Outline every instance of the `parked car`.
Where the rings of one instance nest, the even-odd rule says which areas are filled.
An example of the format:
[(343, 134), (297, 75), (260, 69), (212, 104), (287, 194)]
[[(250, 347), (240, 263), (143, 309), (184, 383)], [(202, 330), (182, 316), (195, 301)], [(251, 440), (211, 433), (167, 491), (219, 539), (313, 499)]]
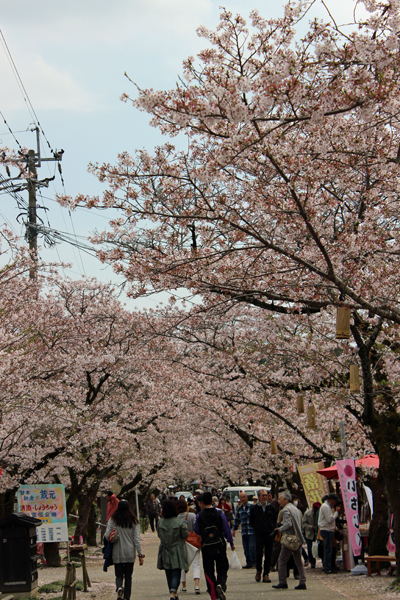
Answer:
[(234, 512), (235, 512), (238, 504), (239, 498), (239, 492), (243, 491), (248, 495), (248, 499), (251, 503), (254, 495), (258, 495), (258, 491), (262, 489), (267, 489), (268, 492), (272, 488), (269, 486), (237, 486), (235, 487), (227, 487), (223, 489), (222, 495), (230, 500)]

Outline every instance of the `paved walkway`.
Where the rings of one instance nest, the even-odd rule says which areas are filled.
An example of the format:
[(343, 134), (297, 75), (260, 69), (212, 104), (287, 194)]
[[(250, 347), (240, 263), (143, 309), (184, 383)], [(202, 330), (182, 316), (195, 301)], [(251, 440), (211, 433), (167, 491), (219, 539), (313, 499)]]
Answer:
[[(271, 573), (272, 584), (254, 582), (255, 570), (230, 570), (228, 574), (227, 600), (315, 600), (340, 600), (344, 598), (354, 600), (380, 600), (400, 597), (393, 592), (389, 593), (385, 590), (392, 580), (385, 577), (353, 577), (346, 573), (330, 576), (323, 575), (321, 569), (311, 570), (306, 568), (307, 582), (307, 591), (298, 591), (293, 588), (299, 583), (291, 577), (288, 581), (289, 590), (274, 590), (271, 585), (278, 582), (277, 572)], [(132, 600), (170, 600), (164, 572), (156, 569), (157, 550), (159, 545), (157, 535), (148, 532), (142, 536), (142, 549), (145, 555), (145, 563), (142, 568), (136, 563), (133, 578)], [(89, 600), (94, 597), (98, 600), (116, 600), (114, 568), (110, 568), (106, 574), (102, 571), (103, 562), (100, 549), (96, 549), (95, 555), (88, 557), (87, 564), (92, 586), (88, 594), (78, 592), (76, 600)], [(179, 600), (208, 600), (203, 572), (200, 581), (201, 596), (195, 596), (191, 569), (187, 576), (188, 593), (179, 592)], [(39, 574), (39, 585), (65, 578), (65, 567), (58, 569), (40, 569)], [(236, 536), (237, 550), (241, 562), (245, 565), (240, 535)], [(41, 594), (40, 599), (49, 600), (58, 594)], [(78, 579), (82, 580), (80, 568), (77, 572)], [(232, 552), (228, 548), (228, 559)]]
[[(267, 600), (284, 599), (290, 600), (294, 597), (298, 600), (338, 600), (344, 597), (336, 592), (330, 590), (322, 583), (314, 579), (307, 581), (307, 591), (293, 590), (298, 582), (291, 577), (288, 581), (289, 590), (274, 590), (271, 585), (279, 582), (277, 572), (271, 573), (272, 584), (255, 581), (255, 570), (230, 570), (228, 574), (227, 591), (226, 596), (228, 600)], [(151, 577), (147, 578), (146, 573), (137, 569), (135, 575), (135, 597), (131, 600), (165, 600), (169, 598), (168, 590), (164, 573), (159, 571), (152, 573)], [(155, 564), (158, 547), (158, 540), (154, 537), (146, 538), (145, 546), (146, 562), (150, 557), (151, 565)], [(191, 569), (187, 575), (187, 584), (188, 592), (184, 593), (179, 592), (180, 600), (195, 598)], [(206, 588), (203, 572), (200, 582), (201, 594), (198, 600), (209, 600)], [(245, 564), (240, 535), (236, 535), (236, 549), (242, 564)], [(232, 551), (228, 549), (228, 560)]]

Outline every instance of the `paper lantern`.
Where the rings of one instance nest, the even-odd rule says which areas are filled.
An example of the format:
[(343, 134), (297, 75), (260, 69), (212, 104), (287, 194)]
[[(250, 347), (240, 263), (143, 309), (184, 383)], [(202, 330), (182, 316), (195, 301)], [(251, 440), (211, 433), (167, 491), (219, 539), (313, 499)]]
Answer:
[(277, 442), (272, 437), (271, 442), (271, 454), (272, 454), (276, 455), (278, 452)]
[(360, 382), (359, 371), (359, 367), (357, 364), (353, 364), (351, 365), (350, 366), (350, 391), (355, 392), (360, 392)]
[(351, 334), (350, 329), (350, 322), (351, 312), (349, 308), (345, 307), (337, 307), (336, 330), (336, 339), (349, 339)]
[(299, 415), (304, 413), (305, 412), (304, 401), (304, 394), (298, 394), (297, 397), (297, 410)]
[(307, 412), (308, 418), (308, 428), (316, 428), (315, 410), (315, 406), (311, 404), (309, 404)]
[(119, 495), (122, 489), (122, 486), (116, 481), (115, 481), (111, 483), (110, 488), (113, 493), (117, 496)]

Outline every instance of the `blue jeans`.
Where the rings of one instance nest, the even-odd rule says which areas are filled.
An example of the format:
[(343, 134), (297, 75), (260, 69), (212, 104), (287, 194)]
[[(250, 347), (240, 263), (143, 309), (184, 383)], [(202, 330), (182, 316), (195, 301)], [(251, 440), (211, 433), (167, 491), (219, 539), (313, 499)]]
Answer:
[(179, 569), (165, 569), (166, 576), (169, 589), (170, 593), (173, 592), (177, 592), (179, 587), (181, 575), (181, 569), (177, 568)]
[(321, 537), (323, 538), (324, 555), (323, 560), (323, 566), (326, 573), (332, 571), (332, 544), (334, 536), (334, 531), (320, 530)]
[(251, 566), (255, 564), (256, 556), (255, 535), (248, 535), (242, 534), (242, 543), (245, 556), (246, 560), (246, 566)]

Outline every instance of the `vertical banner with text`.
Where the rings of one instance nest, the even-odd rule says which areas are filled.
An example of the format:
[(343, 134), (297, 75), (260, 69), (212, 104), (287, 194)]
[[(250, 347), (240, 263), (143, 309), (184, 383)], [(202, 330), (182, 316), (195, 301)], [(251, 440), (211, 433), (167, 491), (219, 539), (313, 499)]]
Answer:
[(307, 465), (299, 466), (298, 469), (306, 497), (308, 505), (311, 509), (313, 502), (321, 502), (322, 497), (327, 494), (329, 494), (329, 486), (326, 477), (325, 477), (316, 472), (324, 468), (324, 463), (321, 461), (317, 463), (312, 463)]
[(359, 528), (358, 499), (356, 483), (356, 473), (354, 460), (350, 459), (336, 461), (336, 463), (344, 505), (351, 546), (354, 556), (361, 556), (361, 538)]

